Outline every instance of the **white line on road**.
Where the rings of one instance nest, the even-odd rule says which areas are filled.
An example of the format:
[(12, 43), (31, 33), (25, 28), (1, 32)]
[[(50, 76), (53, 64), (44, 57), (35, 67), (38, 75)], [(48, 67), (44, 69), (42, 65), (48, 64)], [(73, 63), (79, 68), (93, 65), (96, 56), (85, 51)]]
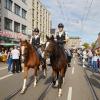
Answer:
[(0, 80), (2, 80), (9, 77), (13, 75), (14, 74), (11, 74), (4, 76), (0, 78)]
[(67, 100), (71, 100), (72, 98), (72, 87), (69, 87), (68, 95)]
[(74, 74), (75, 70), (74, 66), (72, 69), (72, 74)]
[(6, 67), (2, 67), (4, 68), (0, 68), (0, 71), (8, 68)]

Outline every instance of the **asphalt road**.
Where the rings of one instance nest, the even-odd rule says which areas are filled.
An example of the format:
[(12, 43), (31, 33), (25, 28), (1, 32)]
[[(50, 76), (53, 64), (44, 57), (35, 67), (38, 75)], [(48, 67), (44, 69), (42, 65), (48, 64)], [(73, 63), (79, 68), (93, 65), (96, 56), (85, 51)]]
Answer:
[[(22, 88), (23, 80), (23, 73), (11, 74), (7, 72), (7, 65), (5, 64), (0, 63), (0, 100), (94, 100), (91, 90), (88, 83), (86, 79), (86, 76), (81, 65), (79, 63), (76, 57), (72, 59), (71, 67), (69, 67), (66, 73), (64, 85), (63, 83), (63, 92), (61, 97), (59, 99), (58, 94), (58, 89), (54, 88), (53, 89), (51, 85), (50, 87), (51, 81), (51, 76), (52, 70), (50, 66), (48, 66), (47, 78), (45, 80), (42, 76), (42, 75), (41, 71), (39, 75), (39, 80), (36, 87), (34, 89), (33, 84), (33, 71), (34, 70), (30, 69), (28, 78), (27, 83), (27, 89), (25, 93), (26, 94), (21, 95), (20, 92), (21, 86)], [(86, 71), (86, 72), (89, 78), (91, 77), (89, 76), (93, 75), (92, 78), (94, 78), (90, 80), (96, 85), (93, 85), (94, 88), (99, 98), (98, 100), (100, 100), (100, 74), (98, 74), (98, 76), (94, 74), (94, 76), (91, 71), (87, 70)], [(96, 79), (95, 80), (95, 81), (92, 80)], [(98, 83), (97, 81), (98, 79)]]

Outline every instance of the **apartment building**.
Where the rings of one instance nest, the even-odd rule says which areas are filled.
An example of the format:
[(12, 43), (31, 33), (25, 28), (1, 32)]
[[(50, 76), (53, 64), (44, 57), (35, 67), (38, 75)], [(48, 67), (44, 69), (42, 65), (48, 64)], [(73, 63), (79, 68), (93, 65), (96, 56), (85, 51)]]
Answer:
[(81, 39), (80, 37), (69, 37), (67, 45), (69, 48), (74, 48), (72, 49), (76, 48), (79, 48), (80, 47)]
[(50, 13), (45, 6), (45, 4), (44, 6), (40, 0), (32, 0), (32, 16), (33, 14), (32, 19), (32, 27), (33, 29), (37, 27), (39, 28), (41, 34), (42, 40), (43, 41), (45, 41), (46, 37), (46, 33), (48, 36), (50, 34), (51, 24), (51, 17)]
[(0, 6), (1, 4), (0, 8), (1, 6), (0, 13), (1, 17), (0, 18), (1, 19), (0, 36), (2, 36), (2, 38), (0, 39), (4, 40), (5, 38), (10, 39), (14, 38), (12, 39), (15, 40), (16, 38), (16, 41), (21, 38), (27, 38), (25, 39), (29, 38), (27, 36), (27, 29), (28, 31), (27, 22), (27, 11), (28, 7), (26, 3), (26, 0), (0, 0)]
[(1, 40), (8, 39), (6, 40), (10, 39), (10, 41), (13, 37), (13, 40), (17, 40), (21, 38), (25, 38), (28, 39), (28, 35), (32, 35), (32, 30), (37, 27), (39, 28), (41, 35), (43, 41), (45, 41), (45, 38), (46, 34), (50, 34), (50, 26), (51, 28), (50, 24), (51, 20), (50, 17), (50, 13), (42, 3), (38, 0), (0, 0), (0, 38), (1, 36), (0, 40), (3, 39)]

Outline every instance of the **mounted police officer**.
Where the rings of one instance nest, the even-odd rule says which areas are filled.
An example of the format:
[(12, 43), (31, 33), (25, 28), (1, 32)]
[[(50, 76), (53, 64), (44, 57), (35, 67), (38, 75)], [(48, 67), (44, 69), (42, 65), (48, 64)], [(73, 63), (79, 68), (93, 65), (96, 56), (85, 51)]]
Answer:
[(70, 59), (71, 53), (69, 49), (67, 48), (65, 48), (68, 37), (65, 31), (64, 30), (64, 25), (61, 23), (59, 23), (58, 26), (58, 31), (55, 35), (55, 36), (57, 43), (65, 49), (66, 59), (67, 57), (69, 64), (68, 65), (70, 68), (70, 61), (71, 63)]
[(37, 28), (36, 27), (33, 31), (32, 36), (30, 40), (30, 44), (32, 44), (33, 48), (34, 46), (37, 51), (40, 46), (40, 38), (39, 29)]
[(58, 32), (54, 35), (57, 35), (55, 37), (59, 45), (63, 46), (64, 47), (66, 43), (67, 34), (66, 34), (64, 30), (63, 31), (64, 25), (61, 23), (59, 23), (58, 26)]
[(36, 50), (42, 63), (43, 63), (42, 58), (42, 52), (40, 46), (41, 48), (40, 38), (39, 29), (37, 28), (36, 27), (33, 31), (33, 32), (32, 36), (30, 40), (30, 44), (32, 44), (32, 45)]

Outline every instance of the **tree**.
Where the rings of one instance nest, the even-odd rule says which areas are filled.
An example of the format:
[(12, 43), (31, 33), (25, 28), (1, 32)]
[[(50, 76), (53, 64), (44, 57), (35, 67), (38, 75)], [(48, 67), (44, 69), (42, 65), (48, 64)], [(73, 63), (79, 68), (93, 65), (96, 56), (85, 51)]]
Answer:
[(93, 42), (91, 45), (93, 49), (96, 47), (96, 42)]
[(86, 49), (90, 47), (89, 44), (90, 43), (84, 43), (82, 46), (86, 47), (84, 48)]

